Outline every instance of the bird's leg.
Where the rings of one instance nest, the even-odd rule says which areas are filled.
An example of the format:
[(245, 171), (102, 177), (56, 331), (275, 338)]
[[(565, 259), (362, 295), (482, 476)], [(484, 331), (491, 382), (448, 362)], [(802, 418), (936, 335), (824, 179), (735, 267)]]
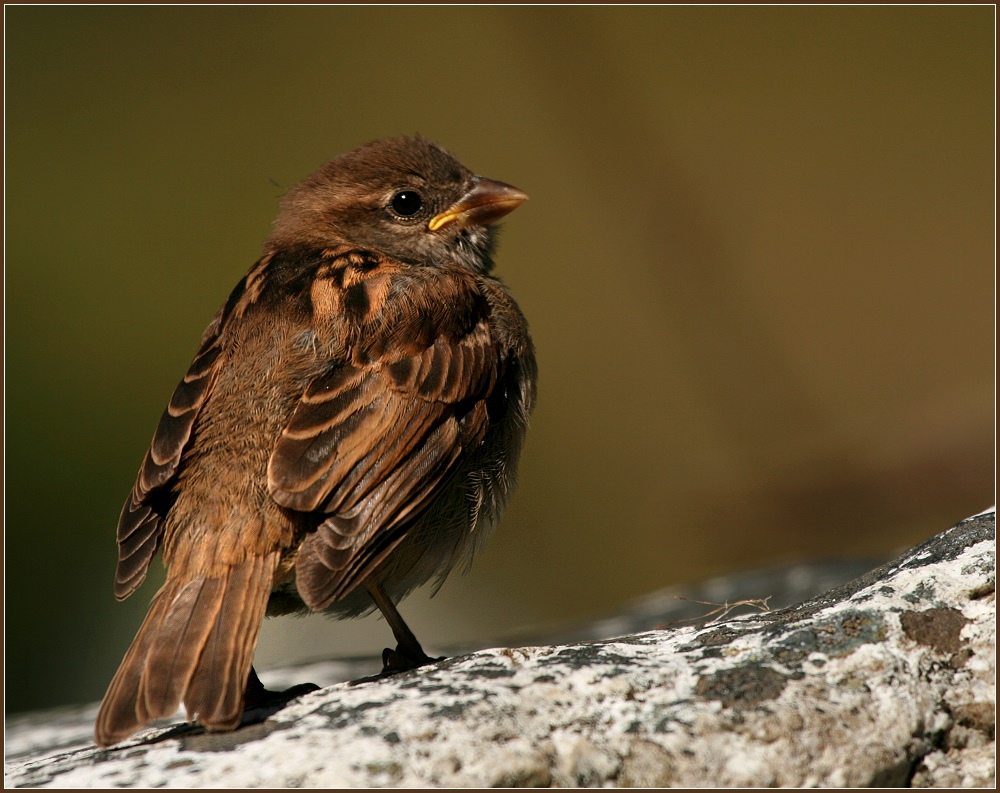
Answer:
[(416, 668), (420, 666), (444, 659), (442, 658), (432, 658), (425, 653), (415, 636), (406, 624), (382, 586), (374, 583), (365, 583), (366, 588), (391, 628), (397, 643), (396, 649), (384, 648), (383, 653), (383, 667), (382, 674), (391, 674)]
[(246, 685), (244, 701), (244, 709), (280, 707), (295, 698), (319, 689), (317, 685), (310, 683), (306, 683), (293, 686), (283, 691), (272, 691), (265, 689), (254, 668), (251, 666)]

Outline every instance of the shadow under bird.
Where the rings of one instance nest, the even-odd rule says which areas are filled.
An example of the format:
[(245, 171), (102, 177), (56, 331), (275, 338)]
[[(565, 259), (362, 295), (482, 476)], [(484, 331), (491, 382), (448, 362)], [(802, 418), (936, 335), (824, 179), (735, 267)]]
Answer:
[(117, 744), (154, 719), (171, 716), (183, 704), (190, 719), (213, 731), (235, 729), (246, 706), (270, 702), (282, 695), (264, 690), (251, 666), (263, 616), (319, 610), (342, 619), (381, 609), (398, 645), (382, 654), (387, 672), (431, 662), (393, 604), (433, 577), (440, 583), (455, 565), (468, 563), (498, 523), (512, 489), (535, 392), (536, 364), (525, 318), (504, 285), (492, 275), (496, 222), (528, 198), (510, 185), (476, 176), (441, 147), (419, 136), (376, 141), (326, 163), (286, 195), (262, 254), (207, 327), (193, 362), (164, 411), (119, 522), (115, 595), (122, 600), (139, 587), (158, 548), (168, 573), (104, 697), (94, 728), (98, 745)]

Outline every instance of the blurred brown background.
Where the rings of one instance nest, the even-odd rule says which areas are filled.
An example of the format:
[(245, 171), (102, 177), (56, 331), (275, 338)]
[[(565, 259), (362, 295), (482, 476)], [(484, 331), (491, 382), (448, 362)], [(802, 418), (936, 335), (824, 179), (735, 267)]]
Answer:
[[(216, 308), (257, 256), (282, 192), (327, 159), (373, 138), (417, 131), (445, 145), (477, 172), (518, 185), (533, 198), (506, 222), (498, 265), (530, 320), (541, 364), (540, 399), (522, 465), (521, 487), (496, 539), (467, 576), (454, 575), (434, 601), (419, 591), (402, 609), (428, 648), (498, 636), (529, 624), (601, 614), (654, 589), (730, 571), (801, 559), (888, 554), (926, 538), (993, 502), (994, 8), (919, 7), (407, 8), (7, 7), (6, 408), (6, 674), (8, 711), (99, 699), (155, 591), (154, 581), (121, 606), (111, 596), (117, 518), (158, 418)], [(343, 624), (310, 618), (268, 623), (257, 662), (266, 669), (285, 660), (376, 651), (390, 640), (379, 620)]]

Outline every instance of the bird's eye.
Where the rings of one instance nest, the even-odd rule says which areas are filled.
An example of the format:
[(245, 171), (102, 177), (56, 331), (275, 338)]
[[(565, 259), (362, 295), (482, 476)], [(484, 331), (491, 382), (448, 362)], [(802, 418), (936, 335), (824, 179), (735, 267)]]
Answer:
[(405, 190), (396, 193), (391, 200), (390, 205), (393, 212), (399, 216), (405, 218), (409, 218), (415, 216), (422, 208), (423, 204), (420, 194), (411, 190)]

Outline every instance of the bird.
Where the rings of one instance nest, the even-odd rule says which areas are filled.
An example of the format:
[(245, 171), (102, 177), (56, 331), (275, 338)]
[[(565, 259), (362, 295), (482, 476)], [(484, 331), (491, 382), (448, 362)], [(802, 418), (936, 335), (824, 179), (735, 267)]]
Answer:
[(455, 566), (468, 566), (500, 520), (516, 482), (518, 463), (536, 396), (537, 364), (527, 321), (507, 287), (493, 273), (498, 221), (529, 198), (514, 186), (475, 175), (446, 149), (419, 135), (377, 139), (327, 162), (286, 193), (260, 256), (209, 323), (192, 363), (171, 396), (119, 518), (114, 595), (121, 601), (137, 590), (159, 551), (167, 574), (103, 698), (95, 723), (95, 742), (104, 748), (121, 742), (154, 720), (172, 715), (183, 705), (189, 720), (212, 732), (236, 729), (246, 707), (302, 691), (267, 692), (251, 664), (264, 616), (318, 612), (340, 619), (381, 611), (397, 643), (383, 652), (384, 674), (432, 662), (395, 607), (404, 596), (432, 579), (438, 587)]

